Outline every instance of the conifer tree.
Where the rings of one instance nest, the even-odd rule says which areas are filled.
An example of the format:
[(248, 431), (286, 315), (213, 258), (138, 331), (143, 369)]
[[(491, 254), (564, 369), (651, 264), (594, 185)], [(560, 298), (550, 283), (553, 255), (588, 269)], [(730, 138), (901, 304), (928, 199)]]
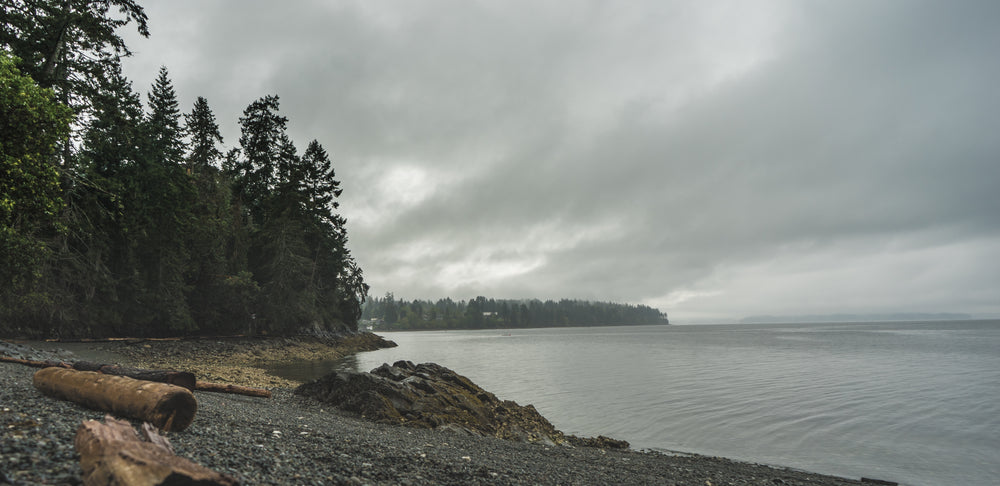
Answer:
[(143, 116), (142, 107), (138, 94), (133, 91), (131, 82), (126, 79), (122, 73), (120, 65), (116, 65), (109, 70), (107, 79), (93, 97), (93, 112), (84, 134), (82, 154), (93, 171), (104, 177), (115, 176), (126, 166), (138, 163), (143, 158), (139, 149), (143, 144), (141, 126)]
[(318, 141), (314, 140), (309, 143), (302, 157), (302, 163), (305, 169), (304, 184), (306, 211), (320, 218), (341, 231), (345, 221), (333, 211), (340, 206), (336, 199), (341, 195), (340, 182), (335, 179), (335, 172), (328, 154)]
[(150, 111), (145, 123), (149, 146), (149, 157), (152, 161), (167, 165), (176, 165), (182, 162), (184, 153), (183, 132), (180, 121), (180, 114), (175, 91), (169, 78), (167, 68), (161, 66), (157, 77), (147, 97)]
[(118, 331), (142, 335), (161, 335), (187, 331), (196, 328), (185, 298), (186, 282), (184, 277), (189, 264), (185, 239), (190, 232), (195, 191), (180, 165), (180, 128), (175, 96), (164, 69), (154, 86), (150, 98), (152, 111), (144, 116), (139, 97), (117, 67), (95, 96), (94, 116), (84, 135), (83, 159), (89, 185), (80, 190), (81, 203), (89, 209), (82, 215), (101, 215), (102, 227), (91, 229), (104, 237), (109, 252), (100, 256), (114, 280), (114, 294), (107, 297), (118, 301), (111, 307), (117, 311), (115, 318), (109, 319)]
[(128, 216), (131, 205), (128, 199), (133, 189), (129, 183), (130, 174), (142, 159), (142, 107), (139, 97), (132, 89), (132, 85), (122, 74), (119, 66), (114, 66), (93, 96), (92, 112), (85, 125), (79, 165), (74, 171), (74, 183), (67, 188), (67, 209), (62, 216), (62, 223), (68, 231), (53, 244), (60, 249), (47, 274), (46, 285), (53, 303), (39, 309), (43, 322), (56, 318), (65, 332), (106, 335), (126, 331), (122, 326), (126, 321), (123, 304), (131, 295), (123, 294), (125, 277), (131, 274), (130, 237), (134, 234)]
[(211, 110), (206, 99), (199, 96), (196, 101), (192, 110), (189, 114), (185, 114), (185, 129), (190, 139), (187, 160), (188, 170), (193, 173), (199, 173), (204, 171), (209, 167), (216, 167), (223, 156), (217, 145), (223, 143), (223, 139), (220, 133), (214, 114)]
[(263, 217), (263, 207), (272, 189), (276, 186), (279, 167), (283, 150), (287, 150), (287, 137), (285, 133), (287, 118), (277, 114), (279, 103), (278, 96), (265, 96), (249, 105), (240, 119), (241, 135), (239, 142), (242, 149), (241, 154), (231, 167), (234, 184), (234, 193), (256, 219)]

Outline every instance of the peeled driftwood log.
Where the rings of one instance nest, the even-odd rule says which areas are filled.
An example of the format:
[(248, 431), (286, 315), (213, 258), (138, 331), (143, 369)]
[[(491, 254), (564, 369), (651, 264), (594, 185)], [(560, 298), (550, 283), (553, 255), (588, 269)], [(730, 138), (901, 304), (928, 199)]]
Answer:
[(103, 423), (93, 420), (84, 421), (76, 431), (75, 446), (80, 457), (84, 485), (171, 485), (186, 484), (209, 485), (235, 485), (239, 483), (233, 478), (219, 473), (184, 458), (175, 455), (167, 439), (144, 423), (143, 431), (146, 441), (141, 440), (128, 422), (115, 419), (109, 415)]
[(44, 394), (56, 398), (72, 401), (91, 408), (149, 422), (162, 430), (182, 431), (192, 423), (197, 409), (197, 402), (191, 391), (179, 386), (87, 371), (81, 371), (52, 367), (35, 372), (33, 382), (35, 387)]
[(271, 392), (263, 388), (256, 388), (237, 385), (216, 383), (197, 381), (195, 386), (195, 390), (202, 391), (216, 392), (238, 394), (256, 397), (271, 398)]

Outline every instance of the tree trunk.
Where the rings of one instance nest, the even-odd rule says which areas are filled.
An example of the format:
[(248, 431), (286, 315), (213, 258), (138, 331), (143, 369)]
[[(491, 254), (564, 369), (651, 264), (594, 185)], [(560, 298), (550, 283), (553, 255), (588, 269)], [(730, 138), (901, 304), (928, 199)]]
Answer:
[(175, 484), (220, 485), (230, 486), (239, 484), (234, 478), (221, 474), (174, 454), (169, 441), (144, 424), (143, 431), (147, 441), (142, 441), (128, 422), (105, 416), (105, 423), (93, 420), (84, 421), (77, 430), (75, 444), (83, 473), (84, 486), (107, 485), (162, 485)]
[(44, 394), (55, 398), (72, 401), (90, 408), (109, 412), (131, 418), (150, 422), (161, 430), (180, 431), (188, 427), (194, 419), (198, 404), (191, 391), (179, 386), (87, 371), (48, 367), (35, 372), (33, 381), (36, 388)]

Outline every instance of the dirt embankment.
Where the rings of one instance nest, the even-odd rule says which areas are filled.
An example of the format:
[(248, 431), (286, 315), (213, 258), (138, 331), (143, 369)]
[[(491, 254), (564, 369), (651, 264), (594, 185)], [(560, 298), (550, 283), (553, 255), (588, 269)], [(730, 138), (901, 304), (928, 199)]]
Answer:
[(124, 341), (93, 343), (93, 349), (105, 353), (110, 353), (120, 357), (121, 364), (139, 368), (162, 369), (175, 369), (193, 372), (199, 380), (269, 388), (294, 388), (302, 383), (267, 374), (264, 368), (268, 364), (301, 360), (335, 360), (360, 352), (396, 346), (393, 342), (371, 333), (358, 333), (349, 335), (333, 337), (241, 338), (198, 339), (171, 341), (152, 340), (146, 341)]

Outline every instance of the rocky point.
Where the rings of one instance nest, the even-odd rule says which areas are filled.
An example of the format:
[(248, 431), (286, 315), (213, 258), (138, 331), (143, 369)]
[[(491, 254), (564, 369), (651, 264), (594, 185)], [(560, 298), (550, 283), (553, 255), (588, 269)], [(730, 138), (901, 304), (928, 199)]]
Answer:
[(628, 442), (601, 437), (595, 438), (580, 438), (566, 435), (558, 430), (531, 405), (522, 406), (513, 401), (499, 399), (493, 394), (479, 387), (466, 377), (435, 363), (414, 364), (408, 361), (399, 361), (391, 365), (385, 364), (369, 372), (335, 372), (296, 388), (296, 394), (312, 397), (377, 422), (391, 423), (423, 428), (457, 429), (468, 433), (524, 442), (538, 442), (548, 444), (567, 444), (606, 448), (628, 448)]

